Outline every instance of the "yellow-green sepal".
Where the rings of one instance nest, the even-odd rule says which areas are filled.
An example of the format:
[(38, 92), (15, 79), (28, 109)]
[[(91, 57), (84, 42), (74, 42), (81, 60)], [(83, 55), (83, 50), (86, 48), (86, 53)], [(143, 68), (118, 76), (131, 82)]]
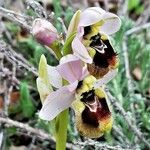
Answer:
[(67, 40), (71, 35), (72, 33), (77, 31), (77, 29), (80, 19), (81, 10), (78, 10), (73, 16), (70, 22), (67, 33), (66, 38)]
[(52, 91), (53, 91), (52, 87), (49, 81), (47, 66), (47, 61), (44, 55), (41, 55), (40, 61), (39, 64), (39, 76), (36, 81), (37, 85), (37, 88), (39, 92), (42, 103), (43, 103), (48, 94)]

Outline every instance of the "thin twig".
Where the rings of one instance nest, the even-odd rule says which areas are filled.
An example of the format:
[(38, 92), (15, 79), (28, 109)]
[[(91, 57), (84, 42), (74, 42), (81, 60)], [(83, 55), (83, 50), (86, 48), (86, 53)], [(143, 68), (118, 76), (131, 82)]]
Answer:
[(118, 138), (121, 139), (122, 144), (125, 145), (129, 145), (127, 146), (131, 145), (131, 144), (128, 139), (124, 134), (122, 130), (123, 129), (118, 127), (114, 125), (113, 124), (113, 128), (114, 134), (113, 135)]
[(143, 7), (144, 5), (144, 9), (143, 13), (140, 14), (140, 16), (136, 21), (136, 25), (143, 24), (145, 24), (147, 21), (148, 23), (148, 21), (150, 14), (150, 1), (144, 1)]
[(145, 138), (139, 129), (133, 124), (125, 110), (123, 108), (118, 102), (111, 94), (110, 92), (107, 92), (107, 94), (109, 98), (109, 99), (112, 104), (121, 114), (124, 118), (128, 124), (131, 130), (133, 131), (140, 141), (142, 141), (146, 146), (146, 147), (150, 149), (150, 144)]
[[(27, 124), (16, 121), (13, 120), (8, 118), (0, 117), (0, 122), (1, 124), (5, 124), (9, 125), (7, 127), (15, 126), (16, 127), (21, 129), (25, 132), (30, 133), (32, 135), (36, 135), (36, 137), (37, 137), (44, 140), (45, 138), (45, 140), (49, 140), (50, 142), (55, 143), (55, 141), (52, 137), (51, 138), (49, 134), (45, 132), (40, 129), (34, 128), (30, 126)], [(125, 150), (119, 146), (120, 145), (114, 146), (108, 145), (107, 143), (103, 143), (103, 144), (99, 142), (93, 140), (89, 140), (85, 142), (77, 142), (73, 144), (69, 143), (67, 143), (67, 148), (74, 150), (78, 150), (82, 147), (80, 146), (92, 146), (99, 147), (101, 149), (118, 150), (118, 149), (121, 150)]]
[(31, 19), (29, 16), (26, 16), (15, 12), (4, 8), (2, 7), (0, 7), (0, 14), (6, 18), (17, 24), (18, 24), (23, 27), (26, 28), (30, 33), (31, 29), (31, 25), (30, 27), (29, 23)]
[(108, 6), (108, 0), (104, 0), (104, 4), (106, 12), (107, 11), (109, 11), (109, 6), (108, 8), (109, 4)]
[[(3, 21), (1, 21), (0, 24), (0, 26), (2, 30), (2, 32), (5, 32), (3, 33), (7, 36), (6, 37), (11, 45), (14, 46), (14, 44), (15, 46), (14, 41), (10, 33), (7, 29)], [(2, 34), (1, 33), (1, 35), (2, 35)]]
[(118, 11), (119, 16), (124, 16), (128, 17), (128, 0), (119, 0), (118, 3), (118, 8), (120, 8)]
[(9, 127), (12, 126), (14, 126), (23, 130), (31, 134), (33, 134), (39, 137), (39, 138), (46, 139), (50, 140), (50, 141), (54, 142), (54, 139), (49, 136), (49, 134), (48, 134), (43, 131), (39, 129), (34, 128), (30, 126), (27, 124), (12, 120), (8, 118), (0, 117), (0, 123), (9, 125)]
[(123, 51), (124, 57), (125, 67), (125, 71), (128, 85), (128, 88), (129, 92), (133, 91), (132, 79), (131, 76), (130, 72), (129, 59), (127, 45), (127, 39), (125, 35), (123, 43)]
[[(0, 123), (3, 124), (7, 124), (7, 127), (9, 127), (13, 126), (23, 130), (25, 132), (30, 133), (33, 137), (33, 135), (37, 135), (35, 136), (43, 140), (45, 140), (43, 139), (50, 141), (50, 142), (55, 144), (55, 139), (49, 136), (51, 135), (45, 132), (40, 129), (32, 127), (27, 124), (16, 121), (13, 120), (8, 118), (0, 117)], [(74, 150), (78, 150), (80, 148), (70, 143), (67, 143), (67, 148)]]
[[(11, 79), (11, 84), (16, 86), (17, 88), (20, 84), (22, 82), (15, 77), (17, 76), (13, 76), (13, 74), (9, 69), (4, 67), (3, 66), (2, 70), (0, 65), (0, 78), (1, 76)], [(35, 87), (28, 85), (28, 89), (30, 90), (37, 91), (37, 89)]]
[(129, 30), (124, 34), (127, 36), (128, 36), (134, 33), (135, 34), (145, 29), (146, 29), (150, 28), (150, 22), (147, 23), (136, 27), (135, 27)]
[(1, 52), (6, 56), (4, 57), (8, 57), (6, 58), (13, 63), (14, 63), (18, 66), (16, 67), (22, 67), (26, 69), (26, 70), (31, 72), (36, 76), (38, 76), (38, 73), (36, 68), (30, 64), (28, 62), (20, 53), (20, 55), (15, 52), (15, 51), (10, 48), (12, 47), (6, 46), (6, 45), (4, 41), (0, 41), (0, 52)]
[(0, 132), (0, 150), (2, 148), (3, 140), (3, 132)]
[(61, 22), (59, 23), (61, 23), (65, 34), (67, 34), (67, 29), (62, 18), (58, 17), (57, 20)]
[(28, 19), (30, 18), (26, 16), (19, 13), (15, 12), (11, 10), (6, 9), (2, 7), (0, 7), (0, 12), (6, 13), (7, 14), (11, 14), (17, 17), (21, 18), (25, 19), (24, 18)]
[(33, 0), (27, 0), (26, 3), (28, 6), (29, 7), (32, 9), (33, 9), (33, 10), (37, 15), (38, 17), (42, 18), (44, 18), (42, 17), (47, 18), (47, 14), (45, 10), (37, 1)]
[[(129, 95), (129, 99), (132, 100), (133, 98), (134, 91), (134, 87), (132, 82), (132, 78), (130, 72), (129, 58), (128, 54), (127, 41), (127, 37), (125, 36), (123, 40), (123, 49), (122, 47), (123, 51), (124, 58), (125, 68), (125, 73), (127, 81), (128, 93), (131, 93)], [(136, 118), (135, 113), (134, 105), (133, 101), (130, 105), (130, 108), (133, 115), (133, 118)], [(134, 123), (136, 124), (136, 119), (134, 119)]]
[(114, 146), (112, 146), (107, 143), (102, 143), (89, 139), (88, 139), (84, 142), (79, 141), (81, 142), (74, 142), (75, 145), (79, 145), (82, 146), (82, 150), (85, 146), (95, 146), (93, 147), (100, 149), (101, 150), (105, 149), (103, 150), (130, 150), (127, 148), (125, 149), (119, 146), (120, 145)]

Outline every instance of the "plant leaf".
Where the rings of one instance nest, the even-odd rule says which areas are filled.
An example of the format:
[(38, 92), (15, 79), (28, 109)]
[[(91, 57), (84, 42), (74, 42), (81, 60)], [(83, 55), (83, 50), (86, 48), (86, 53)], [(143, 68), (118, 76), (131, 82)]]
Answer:
[(21, 104), (22, 112), (25, 117), (30, 118), (33, 114), (35, 110), (35, 108), (31, 99), (27, 85), (27, 83), (23, 82), (22, 81), (20, 89), (21, 97)]

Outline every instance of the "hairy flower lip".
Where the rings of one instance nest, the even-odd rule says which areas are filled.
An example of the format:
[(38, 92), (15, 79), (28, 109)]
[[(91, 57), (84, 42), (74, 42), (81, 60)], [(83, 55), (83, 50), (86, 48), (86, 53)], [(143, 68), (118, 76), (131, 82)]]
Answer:
[[(105, 120), (111, 116), (111, 112), (110, 111), (107, 103), (106, 98), (99, 98), (97, 97), (96, 105), (93, 105), (93, 109), (92, 106), (88, 104), (89, 105), (84, 105), (86, 106), (82, 113), (82, 117), (83, 123), (87, 124), (94, 127), (98, 127), (100, 124), (101, 120)], [(96, 96), (95, 94), (94, 98)]]
[[(107, 96), (103, 92), (103, 88), (100, 88), (100, 91), (97, 89), (96, 88), (94, 93), (98, 96), (101, 103), (101, 106), (97, 108), (101, 110), (99, 110), (95, 112), (91, 112), (89, 108), (85, 105), (83, 104), (83, 100), (82, 102), (79, 100), (73, 102), (73, 109), (75, 110), (76, 124), (78, 130), (81, 135), (90, 138), (97, 138), (101, 137), (104, 133), (111, 130), (112, 126), (113, 119), (111, 114), (110, 109), (107, 109), (108, 103), (107, 101), (106, 103), (107, 98)], [(86, 93), (87, 97), (89, 97), (91, 94)], [(106, 104), (106, 107), (105, 105)]]
[[(94, 51), (95, 49), (95, 53), (93, 56), (92, 54), (93, 62), (92, 64), (88, 64), (88, 70), (90, 73), (91, 74), (97, 78), (97, 79), (101, 78), (106, 74), (107, 74), (109, 70), (117, 68), (118, 64), (119, 64), (119, 60), (117, 56), (117, 54), (109, 41), (105, 36), (106, 39), (101, 38), (103, 35), (98, 34), (98, 35), (92, 37), (92, 41), (93, 40), (90, 44), (90, 46), (93, 50)], [(101, 45), (99, 45), (98, 46), (99, 40)], [(91, 57), (91, 52), (90, 55)]]
[(101, 107), (101, 105), (97, 99), (97, 97), (94, 97), (94, 102), (93, 103), (87, 102), (84, 103), (86, 107), (87, 106), (91, 112), (95, 112), (96, 113), (98, 107)]

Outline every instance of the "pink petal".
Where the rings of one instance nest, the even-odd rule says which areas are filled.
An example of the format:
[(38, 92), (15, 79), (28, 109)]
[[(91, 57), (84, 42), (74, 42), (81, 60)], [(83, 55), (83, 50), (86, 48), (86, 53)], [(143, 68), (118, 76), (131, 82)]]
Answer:
[(99, 7), (92, 7), (85, 9), (81, 14), (80, 19), (79, 26), (89, 26), (98, 22), (103, 19), (102, 16), (105, 12), (104, 10)]
[(92, 63), (92, 59), (88, 53), (87, 49), (85, 47), (81, 42), (77, 36), (76, 36), (72, 42), (72, 47), (74, 54), (75, 55), (83, 61), (87, 63), (91, 63), (90, 64)]
[(77, 34), (79, 38), (82, 38), (84, 34), (84, 27), (83, 26), (79, 26), (77, 31), (78, 33)]
[(40, 110), (39, 117), (44, 120), (48, 120), (48, 121), (53, 119), (60, 113), (64, 110), (70, 107), (72, 103), (74, 100), (74, 92), (70, 92), (68, 88), (68, 86), (64, 86), (66, 87), (63, 87), (56, 91), (50, 93), (49, 95), (44, 102), (43, 105), (42, 109)]
[(88, 74), (89, 76), (89, 72), (87, 68), (87, 65), (85, 65), (82, 70), (82, 76), (80, 80), (83, 80)]
[(78, 80), (75, 81), (67, 86), (69, 91), (71, 92), (75, 92), (76, 89), (78, 85)]
[(110, 35), (116, 32), (120, 29), (121, 25), (121, 21), (119, 17), (116, 15), (112, 13), (106, 13), (103, 15), (103, 19), (105, 23), (100, 27), (100, 32), (102, 32), (106, 34)]
[(72, 54), (69, 54), (65, 56), (60, 59), (60, 64), (68, 63), (74, 61), (80, 61), (81, 62), (79, 58)]
[(80, 80), (82, 76), (82, 72), (83, 64), (81, 60), (74, 55), (70, 54), (68, 55), (63, 57), (60, 61), (60, 65), (57, 66), (57, 69), (59, 73), (60, 73), (62, 77), (71, 83), (77, 80)]
[(48, 76), (49, 78), (50, 83), (53, 87), (58, 88), (62, 87), (62, 78), (56, 68), (57, 67), (47, 65)]
[(104, 23), (100, 28), (100, 32), (102, 32), (109, 35), (114, 33), (118, 31), (121, 25), (121, 22), (118, 16), (112, 13), (107, 12), (104, 10), (98, 7), (90, 7), (92, 8), (88, 8), (81, 13), (80, 21), (79, 24), (79, 28), (83, 26), (83, 27), (92, 25), (102, 20), (104, 21)]
[(104, 77), (96, 81), (95, 85), (94, 83), (94, 88), (98, 88), (103, 85), (106, 84), (111, 80), (117, 75), (118, 69), (113, 69), (115, 70), (110, 70)]

